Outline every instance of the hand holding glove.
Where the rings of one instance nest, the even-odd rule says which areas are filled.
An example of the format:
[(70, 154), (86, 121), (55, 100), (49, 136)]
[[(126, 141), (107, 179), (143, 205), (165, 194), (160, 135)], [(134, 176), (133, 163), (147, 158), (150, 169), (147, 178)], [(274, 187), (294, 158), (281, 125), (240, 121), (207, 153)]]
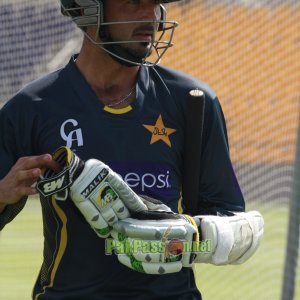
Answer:
[[(85, 162), (79, 158), (67, 147), (61, 147), (53, 155), (53, 160), (62, 166), (62, 170), (57, 173), (49, 169), (45, 170), (42, 178), (38, 181), (37, 188), (40, 193), (46, 197), (54, 195), (59, 200), (66, 200), (68, 195), (100, 238), (107, 237), (111, 232), (119, 261), (131, 269), (149, 274), (164, 274), (178, 272), (183, 267), (191, 267), (192, 263), (233, 264), (242, 263), (254, 254), (260, 243), (263, 233), (264, 222), (260, 212), (238, 213), (233, 213), (233, 216), (190, 216), (173, 213), (169, 207), (157, 200), (135, 194), (119, 175), (112, 171), (107, 165), (96, 159), (90, 159)], [(201, 232), (201, 241), (198, 233)]]
[(37, 186), (38, 191), (45, 197), (55, 195), (58, 200), (66, 200), (69, 195), (72, 200), (90, 225), (100, 237), (107, 237), (112, 229), (112, 225), (119, 220), (124, 219), (130, 216), (130, 212), (146, 211), (147, 207), (143, 202), (122, 179), (119, 175), (114, 172), (106, 165), (100, 161), (95, 159), (90, 159), (85, 162), (78, 157), (68, 147), (60, 147), (53, 155), (53, 160), (57, 162), (62, 166), (62, 170), (58, 173), (53, 172), (51, 169), (47, 169), (44, 173), (42, 178), (38, 181)]

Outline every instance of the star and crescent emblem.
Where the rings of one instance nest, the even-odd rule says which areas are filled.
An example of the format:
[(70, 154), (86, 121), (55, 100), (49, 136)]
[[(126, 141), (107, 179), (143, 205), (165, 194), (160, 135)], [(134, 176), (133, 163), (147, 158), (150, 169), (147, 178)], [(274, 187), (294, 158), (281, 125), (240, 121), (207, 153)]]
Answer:
[(162, 141), (168, 145), (170, 147), (172, 146), (171, 143), (169, 136), (175, 132), (176, 132), (176, 129), (169, 128), (165, 126), (161, 115), (160, 114), (158, 118), (156, 121), (155, 125), (144, 125), (142, 126), (148, 130), (148, 131), (152, 133), (150, 144), (156, 143), (157, 142), (161, 140)]

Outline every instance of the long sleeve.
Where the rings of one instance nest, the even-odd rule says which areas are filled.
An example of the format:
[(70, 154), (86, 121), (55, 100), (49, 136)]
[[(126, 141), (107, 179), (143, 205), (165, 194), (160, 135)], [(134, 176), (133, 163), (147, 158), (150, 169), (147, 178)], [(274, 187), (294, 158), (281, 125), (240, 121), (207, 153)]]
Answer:
[[(8, 112), (10, 109), (5, 105), (0, 112), (0, 181), (8, 173), (11, 168), (15, 163), (19, 155), (19, 151), (17, 145), (17, 141), (21, 139), (22, 131), (21, 129), (17, 130), (17, 121), (10, 117)], [(7, 205), (4, 210), (0, 215), (0, 230), (2, 230), (4, 226), (15, 218), (25, 205), (27, 197), (23, 197), (18, 203), (11, 205)]]
[(201, 160), (201, 171), (198, 209), (197, 214), (230, 214), (230, 211), (245, 211), (245, 206), (244, 199), (234, 171), (230, 157), (226, 125), (224, 115), (218, 99), (214, 98), (213, 100), (208, 101), (205, 113), (205, 119), (203, 137), (203, 146)]

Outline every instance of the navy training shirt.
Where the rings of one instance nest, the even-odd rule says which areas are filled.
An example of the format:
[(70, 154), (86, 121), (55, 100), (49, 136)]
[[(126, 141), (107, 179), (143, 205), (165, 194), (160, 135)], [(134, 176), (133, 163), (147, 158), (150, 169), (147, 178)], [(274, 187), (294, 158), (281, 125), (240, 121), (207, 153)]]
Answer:
[[(215, 93), (203, 82), (174, 70), (159, 66), (152, 68), (141, 67), (138, 77), (136, 99), (130, 106), (122, 109), (112, 109), (102, 104), (77, 68), (73, 57), (66, 67), (29, 84), (10, 100), (0, 111), (0, 157), (1, 163), (0, 178), (5, 176), (19, 157), (53, 152), (60, 146), (69, 146), (82, 159), (96, 158), (104, 162), (120, 175), (135, 192), (153, 197), (164, 202), (176, 212), (181, 212), (181, 184), (182, 178), (186, 95), (192, 89), (198, 88), (204, 91), (206, 98), (205, 116), (198, 209), (194, 214), (215, 214), (220, 211), (244, 211), (244, 200), (230, 161), (226, 128), (223, 113)], [(116, 255), (106, 255), (105, 250), (105, 239), (100, 239), (93, 231), (70, 199), (59, 201), (53, 198), (41, 198), (45, 241), (44, 246), (44, 260), (33, 291), (33, 299), (62, 300), (70, 299), (74, 300), (161, 299), (202, 299), (196, 286), (193, 269), (184, 268), (178, 273), (166, 275), (147, 275), (133, 271), (119, 263)], [(0, 229), (17, 215), (25, 203), (26, 199), (17, 204), (8, 206), (0, 217)]]

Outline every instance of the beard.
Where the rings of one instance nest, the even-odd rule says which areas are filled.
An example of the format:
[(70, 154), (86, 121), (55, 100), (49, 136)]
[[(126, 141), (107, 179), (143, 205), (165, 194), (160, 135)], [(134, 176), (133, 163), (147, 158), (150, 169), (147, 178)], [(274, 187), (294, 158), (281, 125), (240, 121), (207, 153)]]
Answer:
[[(135, 66), (134, 62), (138, 64), (142, 63), (151, 55), (153, 51), (154, 45), (155, 34), (153, 34), (152, 41), (145, 41), (135, 42), (129, 43), (125, 41), (121, 43), (118, 41), (112, 38), (108, 28), (103, 28), (100, 32), (100, 37), (102, 41), (107, 42), (115, 42), (117, 43), (104, 44), (104, 48), (108, 50), (113, 54), (112, 57), (120, 63), (124, 65), (131, 66)], [(154, 31), (154, 27), (150, 25), (144, 25), (135, 30), (139, 32), (143, 30)], [(129, 63), (133, 61), (133, 64)]]
[(138, 61), (142, 61), (146, 59), (146, 58), (150, 56), (153, 50), (153, 44), (150, 42), (137, 42), (139, 43), (134, 43), (130, 44), (120, 45), (120, 47), (124, 49), (124, 51), (128, 53), (131, 57), (133, 57)]
[(121, 64), (128, 66), (135, 66), (136, 64), (140, 64), (144, 62), (148, 56), (150, 56), (152, 52), (153, 48), (153, 44), (149, 42), (139, 42), (139, 43), (138, 47), (134, 46), (134, 45), (138, 43), (125, 44), (108, 44), (104, 46), (104, 47), (112, 53), (114, 53), (110, 56)]

